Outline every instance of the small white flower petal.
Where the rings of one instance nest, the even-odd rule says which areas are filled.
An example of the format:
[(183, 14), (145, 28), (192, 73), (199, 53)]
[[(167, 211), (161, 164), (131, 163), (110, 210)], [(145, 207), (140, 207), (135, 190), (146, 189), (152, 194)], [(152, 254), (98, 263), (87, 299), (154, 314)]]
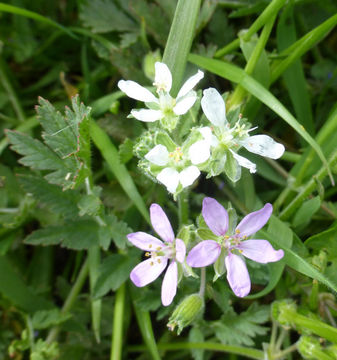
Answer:
[(163, 166), (167, 164), (169, 161), (169, 153), (167, 149), (164, 145), (158, 144), (160, 145), (157, 145), (152, 149), (145, 155), (145, 158), (152, 163), (159, 166)]
[(154, 85), (160, 90), (164, 90), (164, 91), (168, 92), (171, 90), (172, 84), (172, 76), (170, 71), (168, 67), (165, 63), (157, 62), (155, 64), (155, 81)]
[(212, 88), (207, 88), (209, 89), (204, 90), (202, 99), (201, 100), (201, 106), (205, 115), (210, 122), (214, 125), (218, 127), (222, 127), (227, 123), (226, 114), (226, 110), (225, 103), (222, 97), (216, 89)]
[(270, 136), (264, 135), (254, 135), (256, 136), (251, 136), (243, 141), (241, 144), (249, 151), (256, 154), (274, 159), (279, 159), (283, 154), (286, 148), (282, 144), (275, 142)]
[(141, 101), (148, 102), (154, 102), (158, 103), (158, 99), (148, 90), (142, 86), (135, 82), (130, 80), (124, 81), (126, 80), (120, 80), (118, 83), (118, 87), (128, 96), (131, 98)]
[(179, 173), (179, 178), (180, 182), (184, 188), (193, 184), (193, 183), (197, 178), (200, 174), (200, 173), (199, 169), (195, 166), (190, 166), (188, 167)]
[(210, 146), (215, 147), (219, 144), (219, 142), (215, 135), (213, 135), (213, 133), (210, 127), (203, 127), (199, 129), (199, 131), (202, 135), (205, 140), (206, 141), (207, 141)]
[(241, 156), (235, 153), (234, 151), (230, 150), (233, 155), (235, 159), (239, 164), (241, 166), (249, 169), (250, 173), (255, 173), (256, 171), (256, 164), (255, 164), (244, 157)]
[(186, 113), (194, 104), (197, 98), (197, 96), (196, 92), (192, 91), (191, 91), (183, 97), (178, 98), (176, 104), (173, 109), (174, 113), (177, 115), (182, 115)]
[(204, 73), (202, 71), (198, 70), (198, 72), (187, 80), (183, 85), (180, 90), (177, 96), (177, 99), (184, 96), (185, 95), (192, 90), (197, 83), (204, 77)]
[(205, 140), (200, 140), (191, 145), (188, 152), (189, 156), (189, 158), (194, 165), (200, 164), (203, 163), (209, 159), (210, 155), (210, 144)]
[(145, 109), (135, 110), (133, 109), (130, 114), (138, 120), (145, 122), (153, 122), (161, 119), (163, 116), (162, 112), (159, 110), (155, 110)]
[(175, 169), (171, 168), (164, 168), (157, 176), (157, 180), (165, 185), (168, 191), (172, 193), (174, 193), (176, 190), (178, 186), (179, 182), (179, 174)]

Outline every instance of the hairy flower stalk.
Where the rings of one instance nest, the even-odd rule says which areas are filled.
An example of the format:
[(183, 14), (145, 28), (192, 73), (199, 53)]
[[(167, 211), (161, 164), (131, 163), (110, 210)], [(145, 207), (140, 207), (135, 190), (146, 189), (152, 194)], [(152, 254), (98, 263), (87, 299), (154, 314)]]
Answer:
[(284, 255), (283, 250), (274, 250), (270, 243), (266, 240), (247, 240), (249, 236), (254, 234), (264, 226), (269, 219), (272, 213), (272, 205), (268, 203), (261, 209), (246, 215), (237, 226), (233, 234), (228, 234), (229, 220), (227, 211), (214, 199), (208, 197), (203, 200), (202, 214), (206, 223), (211, 230), (217, 237), (217, 241), (213, 240), (205, 240), (196, 245), (189, 253), (186, 260), (187, 264), (192, 267), (204, 267), (214, 263), (218, 258), (223, 249), (226, 253), (225, 260), (225, 265), (227, 272), (227, 280), (234, 293), (239, 297), (244, 297), (250, 292), (251, 284), (250, 279), (246, 265), (242, 257), (243, 256), (260, 263), (274, 262), (280, 260)]
[(185, 114), (194, 104), (197, 98), (196, 92), (192, 90), (197, 83), (203, 78), (204, 73), (200, 70), (185, 82), (178, 93), (177, 98), (172, 98), (170, 92), (172, 85), (172, 75), (168, 67), (165, 63), (157, 62), (155, 64), (155, 80), (153, 84), (156, 87), (157, 97), (148, 90), (137, 83), (129, 80), (121, 80), (118, 82), (118, 86), (127, 96), (140, 101), (144, 101), (148, 109), (132, 110), (130, 115), (143, 122), (154, 122), (160, 120), (163, 127), (171, 131), (175, 128), (180, 115)]
[(161, 295), (162, 304), (166, 306), (170, 305), (173, 299), (176, 294), (178, 281), (178, 266), (176, 262), (183, 263), (185, 259), (186, 249), (185, 245), (183, 241), (175, 238), (171, 225), (166, 215), (162, 209), (158, 204), (152, 204), (150, 208), (150, 216), (152, 225), (154, 229), (163, 241), (160, 240), (153, 236), (143, 232), (139, 232), (131, 233), (127, 235), (128, 240), (135, 246), (142, 250), (146, 251), (145, 256), (149, 258), (136, 266), (130, 273), (130, 278), (137, 287), (141, 287), (145, 286), (158, 278), (163, 271), (167, 268), (162, 284)]

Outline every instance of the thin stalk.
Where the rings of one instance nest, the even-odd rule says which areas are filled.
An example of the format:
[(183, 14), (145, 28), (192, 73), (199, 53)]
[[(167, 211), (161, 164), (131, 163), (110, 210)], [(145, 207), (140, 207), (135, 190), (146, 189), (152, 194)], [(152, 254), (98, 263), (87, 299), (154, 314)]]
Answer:
[(297, 350), (297, 343), (293, 344), (287, 348), (275, 354), (272, 359), (275, 360), (279, 359), (283, 359), (284, 357), (292, 352)]
[(25, 121), (25, 115), (17, 96), (6, 74), (4, 67), (3, 61), (4, 60), (0, 59), (0, 81), (5, 90), (6, 91), (10, 101), (17, 116), (19, 122), (22, 123)]
[(120, 360), (122, 357), (123, 332), (123, 319), (124, 315), (125, 293), (125, 284), (122, 284), (116, 293), (115, 297), (114, 316), (113, 321), (112, 344), (111, 349), (110, 360)]
[[(280, 219), (285, 220), (289, 218), (297, 208), (301, 205), (305, 198), (306, 198), (313, 192), (317, 185), (315, 179), (313, 178), (305, 185), (301, 191), (289, 205), (282, 211), (280, 215)], [(316, 179), (321, 182), (328, 174), (327, 167), (323, 166), (316, 176)], [(337, 149), (331, 156), (328, 162), (328, 168), (333, 168), (337, 161)]]
[[(85, 282), (89, 272), (89, 263), (88, 259), (86, 259), (80, 271), (78, 276), (67, 297), (61, 310), (61, 314), (64, 314), (70, 311), (76, 300), (78, 295), (80, 292)], [(58, 326), (54, 326), (50, 331), (47, 337), (46, 342), (50, 344), (56, 340), (60, 331)]]
[[(220, 343), (204, 342), (181, 342), (177, 343), (171, 343), (167, 344), (159, 343), (157, 347), (161, 350), (169, 351), (173, 351), (193, 349), (201, 349), (220, 352), (231, 353), (244, 356), (251, 359), (261, 360), (265, 359), (263, 352), (259, 350), (237, 346), (218, 344)], [(131, 346), (127, 349), (131, 352), (141, 352), (147, 349), (143, 346)]]
[(293, 153), (294, 152), (285, 151), (283, 155), (282, 156), (282, 160), (287, 161), (294, 163), (296, 163), (300, 160), (301, 156), (301, 154)]
[[(246, 34), (244, 35), (243, 40), (245, 41), (249, 41), (252, 35), (253, 35), (269, 21), (271, 17), (274, 17), (285, 3), (287, 0), (273, 0), (265, 9), (250, 27)], [(235, 39), (234, 41), (216, 52), (214, 58), (220, 58), (231, 51), (239, 47), (240, 43), (240, 39)]]
[[(245, 67), (246, 74), (251, 75), (253, 72), (264, 49), (268, 40), (274, 24), (276, 16), (273, 16), (265, 25), (261, 33), (261, 35), (247, 63)], [(238, 84), (231, 97), (229, 102), (230, 104), (229, 108), (238, 106), (242, 101), (247, 92), (242, 86)]]
[(276, 341), (277, 331), (278, 325), (276, 321), (272, 321), (271, 338), (270, 336), (269, 348), (271, 352), (274, 352), (275, 343)]
[(179, 228), (183, 227), (182, 226), (187, 224), (188, 220), (188, 210), (189, 212), (188, 203), (188, 190), (183, 190), (178, 196), (178, 210), (179, 224)]
[(282, 346), (284, 340), (288, 332), (288, 331), (283, 328), (282, 328), (278, 338), (276, 342), (275, 347), (274, 349), (278, 351)]
[(206, 284), (206, 268), (204, 267), (202, 267), (201, 270), (200, 280), (200, 284), (199, 295), (202, 297), (204, 297), (205, 290)]

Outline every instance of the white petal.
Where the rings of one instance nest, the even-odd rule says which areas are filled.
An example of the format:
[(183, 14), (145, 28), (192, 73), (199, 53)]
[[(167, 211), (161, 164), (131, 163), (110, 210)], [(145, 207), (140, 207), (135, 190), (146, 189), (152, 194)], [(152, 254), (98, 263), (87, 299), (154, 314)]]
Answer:
[(192, 91), (185, 95), (185, 96), (178, 99), (177, 100), (176, 104), (173, 109), (174, 113), (177, 115), (182, 115), (186, 113), (194, 104), (197, 98), (197, 96), (196, 92)]
[(149, 102), (154, 102), (158, 103), (158, 99), (148, 90), (142, 86), (135, 82), (130, 80), (124, 81), (126, 80), (120, 80), (118, 83), (118, 87), (128, 96), (132, 98), (140, 101)]
[(202, 135), (204, 139), (208, 142), (210, 146), (215, 147), (217, 146), (219, 142), (215, 135), (213, 135), (212, 129), (209, 127), (203, 127), (199, 129), (199, 131)]
[(180, 90), (177, 96), (177, 99), (184, 96), (185, 95), (192, 90), (197, 83), (204, 77), (204, 73), (202, 71), (198, 70), (198, 72), (187, 80), (183, 85)]
[(199, 169), (195, 166), (190, 166), (188, 167), (179, 173), (179, 178), (180, 182), (184, 188), (191, 185), (197, 178), (200, 174), (200, 173)]
[(254, 135), (256, 136), (251, 136), (243, 141), (242, 145), (249, 151), (253, 153), (274, 159), (280, 158), (284, 154), (285, 149), (283, 145), (274, 141), (270, 136), (264, 135)]
[(172, 76), (170, 71), (168, 67), (165, 63), (157, 62), (155, 64), (155, 81), (154, 85), (159, 89), (168, 92), (171, 90), (172, 82)]
[(200, 140), (190, 146), (188, 153), (189, 154), (189, 158), (194, 165), (200, 164), (208, 160), (210, 156), (210, 144), (205, 140)]
[(202, 99), (201, 100), (201, 106), (205, 115), (212, 124), (218, 127), (222, 127), (227, 123), (226, 114), (226, 110), (225, 103), (222, 97), (216, 89), (212, 88), (207, 88), (209, 89), (204, 90)]
[(131, 111), (131, 115), (135, 117), (137, 119), (144, 122), (153, 122), (158, 120), (162, 118), (163, 116), (162, 112), (159, 110), (155, 110), (142, 109), (138, 110), (133, 110)]
[(157, 176), (157, 180), (160, 182), (164, 184), (169, 192), (174, 193), (179, 183), (179, 174), (175, 169), (171, 168), (164, 168)]
[(163, 166), (167, 164), (169, 160), (169, 153), (167, 149), (164, 145), (157, 145), (145, 155), (145, 158), (152, 163), (159, 166)]
[(244, 157), (241, 156), (235, 153), (234, 151), (230, 150), (233, 155), (235, 159), (239, 164), (241, 166), (249, 169), (250, 173), (255, 173), (256, 171), (256, 164), (255, 164)]

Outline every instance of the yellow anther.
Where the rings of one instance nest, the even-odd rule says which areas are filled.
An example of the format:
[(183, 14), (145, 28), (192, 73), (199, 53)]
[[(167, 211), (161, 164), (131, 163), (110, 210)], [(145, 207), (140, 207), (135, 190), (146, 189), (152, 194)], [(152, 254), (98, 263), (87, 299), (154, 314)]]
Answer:
[(161, 250), (161, 247), (159, 245), (156, 249), (157, 251)]
[(161, 263), (161, 260), (159, 259), (156, 260), (158, 261), (156, 262)]
[(169, 153), (169, 157), (174, 159), (175, 162), (179, 162), (181, 159), (183, 155), (182, 150), (181, 152), (181, 147), (177, 147), (174, 152)]
[(153, 266), (154, 264), (153, 260), (152, 262), (151, 260), (150, 265)]
[(152, 244), (149, 244), (149, 248), (152, 248)]
[(226, 239), (229, 239), (229, 237), (230, 236), (226, 235), (225, 234), (224, 239), (228, 240)]
[(150, 252), (146, 252), (145, 255), (146, 257), (150, 257), (151, 256)]
[(240, 249), (238, 250), (240, 254), (241, 253), (244, 252)]
[(240, 230), (238, 229), (236, 229), (235, 232), (236, 234), (240, 234)]

